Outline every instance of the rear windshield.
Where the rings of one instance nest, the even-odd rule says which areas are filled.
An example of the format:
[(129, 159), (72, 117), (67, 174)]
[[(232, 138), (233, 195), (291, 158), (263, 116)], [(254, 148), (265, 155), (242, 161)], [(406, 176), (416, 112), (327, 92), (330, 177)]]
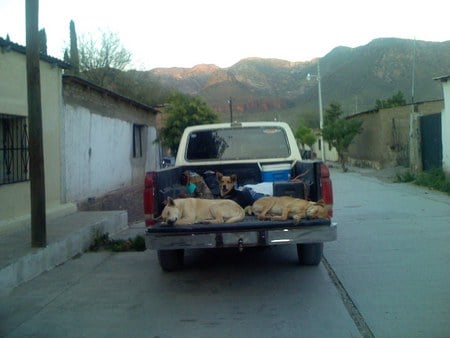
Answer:
[(192, 132), (188, 137), (188, 143), (186, 156), (186, 160), (228, 160), (251, 159), (285, 158), (291, 155), (288, 141), (284, 129), (276, 127), (253, 127), (241, 128), (231, 128), (200, 131)]

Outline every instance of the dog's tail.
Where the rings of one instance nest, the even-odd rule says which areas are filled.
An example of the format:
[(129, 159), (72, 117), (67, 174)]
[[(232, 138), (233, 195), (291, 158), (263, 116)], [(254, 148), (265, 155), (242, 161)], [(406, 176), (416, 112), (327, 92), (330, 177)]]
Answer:
[(254, 215), (252, 208), (252, 206), (248, 205), (250, 206), (246, 206), (244, 209), (244, 210), (246, 214), (252, 216), (250, 215)]

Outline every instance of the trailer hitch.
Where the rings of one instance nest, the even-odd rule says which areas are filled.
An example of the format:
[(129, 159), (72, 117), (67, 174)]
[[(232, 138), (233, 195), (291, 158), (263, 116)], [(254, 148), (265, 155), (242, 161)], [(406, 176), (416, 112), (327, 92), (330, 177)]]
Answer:
[(238, 248), (239, 252), (243, 252), (244, 248), (244, 242), (242, 238), (239, 238), (238, 243)]

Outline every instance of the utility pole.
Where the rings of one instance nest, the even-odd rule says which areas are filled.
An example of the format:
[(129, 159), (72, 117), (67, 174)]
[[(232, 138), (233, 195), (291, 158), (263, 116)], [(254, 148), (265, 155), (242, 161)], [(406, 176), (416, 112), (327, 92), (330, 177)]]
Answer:
[(416, 39), (414, 38), (413, 52), (412, 61), (412, 77), (411, 96), (412, 111), (414, 114), (415, 110), (415, 77), (416, 59)]
[(318, 59), (317, 64), (317, 72), (318, 86), (319, 106), (320, 129), (321, 131), (320, 135), (321, 147), (321, 160), (325, 162), (324, 144), (323, 133), (323, 128), (324, 124), (323, 117), (323, 112), (322, 95), (321, 84), (320, 63), (320, 59)]
[(228, 101), (229, 105), (230, 115), (230, 123), (233, 123), (233, 118), (232, 103), (232, 98), (230, 97)]
[(318, 84), (318, 89), (319, 111), (319, 118), (320, 134), (320, 138), (319, 136), (320, 143), (321, 157), (322, 161), (325, 161), (324, 143), (323, 134), (323, 123), (324, 125), (323, 116), (323, 112), (322, 95), (321, 84), (320, 63), (320, 59), (318, 59), (317, 64), (317, 73), (318, 74), (314, 75), (308, 73), (307, 76), (307, 81), (311, 80), (314, 76), (317, 80)]
[(28, 116), (29, 120), (29, 147), (30, 169), (30, 188), (31, 210), (31, 243), (33, 247), (46, 247), (46, 207), (45, 184), (43, 146), (42, 125), (42, 113), (41, 98), (39, 54), (38, 18), (39, 8), (39, 0), (26, 0), (26, 55), (27, 77)]

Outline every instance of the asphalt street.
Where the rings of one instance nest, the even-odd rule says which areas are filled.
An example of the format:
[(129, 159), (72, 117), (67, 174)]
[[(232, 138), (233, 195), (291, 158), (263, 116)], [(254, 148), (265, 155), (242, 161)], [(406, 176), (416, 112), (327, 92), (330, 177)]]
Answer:
[(326, 245), (324, 255), (371, 330), (376, 337), (450, 337), (450, 196), (445, 194), (410, 184), (392, 183), (356, 173), (343, 173), (335, 169), (332, 173), (334, 188), (334, 220), (339, 223), (338, 240)]
[(346, 310), (336, 289), (323, 266), (313, 268), (298, 266), (295, 248), (289, 247), (263, 250), (247, 250), (242, 254), (235, 250), (206, 251), (202, 250), (188, 252), (185, 270), (173, 273), (163, 273), (160, 269), (154, 253), (148, 250), (142, 253), (88, 253), (57, 268), (15, 289), (11, 295), (0, 299), (1, 336), (12, 337), (298, 337), (300, 333), (306, 337), (326, 337), (332, 332), (341, 337), (358, 337), (358, 331)]

